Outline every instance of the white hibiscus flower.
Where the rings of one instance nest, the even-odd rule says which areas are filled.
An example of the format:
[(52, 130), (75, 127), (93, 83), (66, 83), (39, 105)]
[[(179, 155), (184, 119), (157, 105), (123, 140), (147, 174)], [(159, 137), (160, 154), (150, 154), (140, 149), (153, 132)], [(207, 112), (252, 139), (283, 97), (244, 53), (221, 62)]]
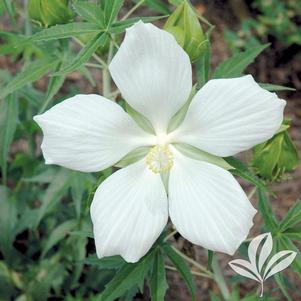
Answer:
[[(193, 98), (184, 120), (173, 132), (167, 131), (169, 121), (187, 101), (192, 88), (192, 71), (189, 57), (170, 34), (150, 24), (139, 22), (126, 31), (125, 38), (109, 67), (110, 73), (128, 104), (150, 121), (155, 131), (154, 135), (145, 132), (119, 105), (99, 95), (77, 95), (58, 104), (43, 114), (33, 117), (44, 132), (42, 149), (47, 164), (55, 164), (84, 172), (97, 172), (115, 164), (130, 152), (141, 146), (151, 146), (150, 151), (143, 159), (119, 170), (105, 180), (97, 189), (91, 207), (91, 214), (98, 257), (120, 255), (128, 262), (136, 262), (147, 253), (166, 225), (169, 216), (180, 234), (191, 242), (211, 250), (232, 254), (247, 236), (256, 212), (238, 183), (228, 171), (212, 163), (215, 156), (230, 156), (250, 148), (272, 137), (281, 125), (285, 103), (274, 94), (262, 89), (250, 75), (238, 78), (211, 80), (200, 89)], [(204, 160), (196, 160), (186, 156), (175, 145), (187, 144), (204, 151)], [(167, 192), (159, 174), (169, 172)]]

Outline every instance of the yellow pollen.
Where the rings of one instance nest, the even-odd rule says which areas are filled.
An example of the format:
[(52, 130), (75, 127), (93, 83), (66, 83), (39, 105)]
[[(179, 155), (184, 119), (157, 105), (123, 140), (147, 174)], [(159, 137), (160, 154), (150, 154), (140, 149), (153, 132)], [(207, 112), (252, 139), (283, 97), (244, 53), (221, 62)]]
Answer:
[(166, 145), (157, 145), (152, 148), (149, 152), (146, 157), (146, 163), (148, 167), (152, 172), (157, 173), (167, 172), (168, 171), (172, 168), (173, 164), (173, 155), (172, 153)]

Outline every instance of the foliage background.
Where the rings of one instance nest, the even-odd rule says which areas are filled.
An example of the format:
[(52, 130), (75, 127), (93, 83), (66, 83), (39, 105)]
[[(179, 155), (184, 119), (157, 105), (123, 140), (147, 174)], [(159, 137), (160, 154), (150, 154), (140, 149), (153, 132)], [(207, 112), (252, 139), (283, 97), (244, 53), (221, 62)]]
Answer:
[[(79, 92), (103, 94), (103, 71), (91, 65), (74, 72), (66, 72), (63, 76), (51, 77), (45, 75), (61, 69), (64, 64), (68, 65), (82, 47), (78, 44), (87, 43), (83, 35), (79, 43), (71, 38), (69, 43), (50, 40), (43, 43), (21, 44), (20, 49), (13, 46), (41, 29), (29, 20), (26, 1), (8, 1), (0, 0), (0, 95), (23, 69), (26, 80), (0, 100), (0, 155), (1, 175), (0, 198), (0, 300), (98, 300), (101, 292), (123, 263), (118, 258), (101, 262), (95, 259), (94, 241), (90, 237), (91, 227), (88, 209), (96, 186), (111, 173), (110, 169), (94, 175), (75, 172), (53, 166), (45, 166), (39, 147), (41, 140), (39, 129), (32, 120), (33, 115), (51, 105)], [(193, 1), (195, 9), (216, 26), (211, 35), (212, 49), (211, 64), (212, 70), (235, 52), (266, 43), (271, 43), (270, 47), (263, 52), (247, 70), (260, 82), (296, 87), (297, 91), (278, 92), (287, 101), (286, 116), (292, 119), (290, 134), (300, 154), (301, 148), (301, 92), (301, 64), (300, 1), (269, 0), (233, 1)], [(270, 195), (269, 201), (277, 219), (282, 220), (301, 195), (301, 170), (300, 165), (294, 172), (270, 186), (275, 195)], [(214, 255), (220, 263), (232, 293), (228, 300), (256, 300), (257, 283), (235, 276), (227, 265), (232, 258), (218, 254)], [(276, 282), (272, 280), (267, 284), (268, 297), (272, 294), (277, 301), (285, 298), (279, 288), (279, 283), (285, 284), (288, 299), (301, 300), (301, 294), (295, 288), (300, 287), (301, 261), (300, 256), (293, 271), (285, 271), (283, 277)], [(167, 270), (168, 287), (166, 300), (191, 300), (191, 295), (178, 271)], [(176, 234), (169, 241), (186, 255), (207, 267), (207, 251), (192, 245)], [(203, 277), (196, 276), (198, 300), (221, 300), (220, 288), (215, 282)], [(156, 16), (169, 14), (174, 8), (166, 1), (155, 1), (147, 0), (132, 16)], [(257, 214), (251, 237), (269, 228), (269, 214)], [(124, 295), (123, 300), (149, 300), (150, 292), (146, 285), (143, 293), (137, 293), (136, 283)], [(300, 229), (301, 211), (300, 206), (296, 209), (297, 219), (293, 226), (296, 246), (300, 247)], [(264, 193), (260, 192), (251, 199), (256, 206), (267, 204)], [(126, 1), (118, 16), (125, 16), (136, 3), (132, 1)], [(252, 193), (254, 185), (242, 179), (242, 184), (247, 192)], [(106, 46), (97, 50), (99, 55), (107, 58), (105, 53), (110, 49)], [(250, 162), (252, 154), (247, 152), (241, 159), (245, 162)], [(165, 19), (155, 22), (160, 26), (164, 25)], [(245, 255), (246, 244), (239, 251)], [(120, 42), (122, 36), (116, 36), (116, 43)], [(192, 271), (198, 273), (198, 268), (191, 266)], [(62, 61), (57, 60), (57, 55), (63, 57)], [(141, 280), (138, 286), (145, 286)], [(35, 66), (32, 62), (41, 61)], [(246, 297), (251, 291), (252, 297)], [(92, 64), (100, 63), (94, 60)]]

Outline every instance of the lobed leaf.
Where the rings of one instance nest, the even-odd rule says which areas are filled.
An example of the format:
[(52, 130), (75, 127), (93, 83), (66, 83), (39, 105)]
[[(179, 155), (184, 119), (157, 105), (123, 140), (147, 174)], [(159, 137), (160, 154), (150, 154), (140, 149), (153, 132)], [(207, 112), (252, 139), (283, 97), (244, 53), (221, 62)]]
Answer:
[(67, 234), (77, 225), (77, 223), (75, 219), (71, 219), (71, 220), (66, 221), (61, 224), (53, 230), (48, 239), (41, 255), (42, 258), (45, 257), (45, 256), (50, 249), (60, 241), (64, 239)]
[(219, 65), (216, 69), (214, 73), (213, 78), (226, 78), (237, 77), (241, 76), (243, 72), (254, 60), (263, 50), (269, 46), (269, 44), (265, 44), (265, 45), (256, 46), (248, 49), (246, 51), (235, 54), (231, 57)]
[(301, 219), (301, 200), (297, 200), (295, 204), (291, 207), (289, 211), (283, 219), (280, 224), (279, 227), (282, 232), (293, 226), (300, 223)]
[(100, 6), (94, 3), (88, 2), (83, 2), (77, 1), (72, 4), (72, 5), (79, 16), (83, 19), (88, 22), (97, 24), (102, 27), (104, 27), (104, 19), (103, 12)]
[(7, 181), (7, 166), (9, 149), (12, 142), (17, 127), (18, 121), (18, 100), (14, 92), (5, 99), (0, 102), (0, 163), (2, 174), (2, 178), (4, 185)]
[(117, 34), (120, 33), (124, 32), (125, 29), (131, 26), (140, 20), (146, 23), (152, 22), (168, 17), (166, 16), (152, 16), (150, 17), (137, 17), (131, 18), (124, 20), (118, 21), (112, 24), (110, 28), (107, 30), (111, 33)]
[(28, 39), (28, 42), (36, 41), (34, 42), (44, 41), (55, 40), (64, 38), (68, 38), (84, 34), (95, 34), (103, 31), (100, 27), (99, 25), (93, 23), (83, 22), (74, 22), (76, 23), (71, 23), (58, 25), (45, 29), (35, 34)]
[(150, 281), (151, 296), (151, 300), (154, 301), (163, 301), (165, 300), (165, 296), (168, 285), (166, 280), (166, 276), (164, 262), (164, 258), (162, 254), (160, 249), (158, 249), (155, 255), (154, 264)]
[(104, 291), (102, 292), (100, 300), (103, 301), (112, 301), (123, 295), (127, 291), (138, 284), (144, 281), (147, 272), (149, 272), (154, 255), (154, 251), (151, 251), (136, 263), (127, 263), (116, 273), (114, 277), (106, 286)]
[(296, 89), (291, 87), (289, 87), (278, 85), (266, 83), (259, 83), (260, 86), (265, 89), (271, 92), (282, 91), (296, 91)]
[(106, 34), (102, 33), (99, 33), (94, 36), (87, 43), (81, 50), (75, 58), (71, 63), (71, 64), (54, 73), (53, 76), (59, 76), (68, 73), (70, 73), (82, 67), (91, 57), (97, 49), (98, 47), (103, 46), (104, 43), (106, 39)]
[(257, 189), (257, 193), (258, 203), (259, 210), (263, 218), (265, 225), (269, 231), (274, 232), (278, 230), (278, 222), (272, 210), (271, 206), (267, 197), (265, 191), (261, 190), (262, 189)]
[(192, 300), (196, 300), (196, 287), (193, 276), (192, 275), (190, 269), (182, 257), (169, 245), (165, 243), (165, 244), (162, 245), (163, 250), (168, 257), (179, 272), (181, 276), (182, 276), (190, 291), (192, 296)]
[(104, 23), (107, 28), (109, 28), (116, 18), (120, 10), (124, 3), (124, 0), (104, 0), (100, 3), (103, 5), (104, 17)]
[(45, 58), (39, 59), (29, 65), (8, 83), (5, 87), (5, 88), (0, 91), (0, 98), (3, 98), (26, 85), (27, 84), (31, 83), (39, 79), (53, 69), (53, 65), (54, 67), (58, 61), (56, 58), (52, 57), (47, 57)]

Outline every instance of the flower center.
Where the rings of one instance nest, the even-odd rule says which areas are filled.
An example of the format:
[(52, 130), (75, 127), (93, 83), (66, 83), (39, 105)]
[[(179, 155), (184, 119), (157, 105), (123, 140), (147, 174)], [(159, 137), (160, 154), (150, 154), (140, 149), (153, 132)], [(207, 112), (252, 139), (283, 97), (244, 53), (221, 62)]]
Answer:
[(152, 172), (157, 173), (166, 172), (170, 170), (172, 168), (173, 164), (173, 155), (167, 145), (155, 145), (149, 152), (146, 157), (146, 163), (148, 167)]

